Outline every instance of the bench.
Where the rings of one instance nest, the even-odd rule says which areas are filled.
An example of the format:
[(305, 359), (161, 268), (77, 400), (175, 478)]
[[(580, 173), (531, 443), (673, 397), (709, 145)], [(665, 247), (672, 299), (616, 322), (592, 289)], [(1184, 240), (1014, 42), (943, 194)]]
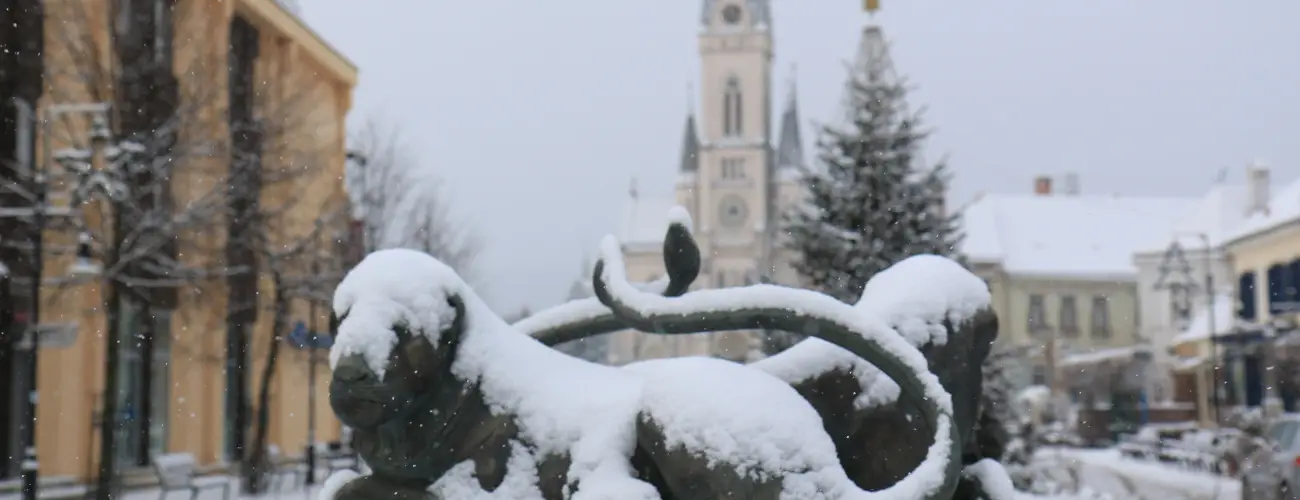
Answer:
[(285, 459), (280, 449), (277, 445), (269, 445), (267, 448), (267, 459), (271, 466), (270, 479), (270, 486), (272, 491), (278, 491), (282, 479), (290, 479), (291, 485), (295, 485), (299, 480), (305, 480), (307, 472), (306, 464), (301, 462)]
[(190, 499), (197, 498), (201, 491), (220, 488), (224, 499), (230, 500), (230, 478), (222, 476), (213, 476), (201, 477), (196, 475), (196, 461), (193, 455), (186, 453), (175, 453), (155, 456), (152, 460), (154, 470), (159, 480), (160, 494), (159, 499), (164, 500), (169, 492), (180, 491), (190, 492)]

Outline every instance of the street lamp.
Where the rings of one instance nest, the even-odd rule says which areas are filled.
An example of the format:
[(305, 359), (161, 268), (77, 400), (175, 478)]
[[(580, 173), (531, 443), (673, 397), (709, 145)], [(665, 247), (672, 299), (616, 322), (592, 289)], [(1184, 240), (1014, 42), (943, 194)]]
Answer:
[(1214, 278), (1214, 247), (1208, 233), (1191, 231), (1174, 232), (1174, 237), (1183, 236), (1190, 236), (1198, 238), (1202, 244), (1204, 281), (1207, 321), (1208, 319), (1207, 332), (1209, 341), (1211, 365), (1211, 379), (1212, 389), (1211, 394), (1212, 421), (1219, 425), (1220, 403), (1219, 392), (1221, 388), (1219, 381), (1219, 360), (1217, 344), (1217, 330), (1216, 305), (1217, 299)]
[[(44, 258), (43, 236), (46, 229), (49, 216), (71, 216), (71, 211), (54, 210), (48, 204), (48, 181), (44, 169), (37, 167), (32, 154), (33, 137), (36, 121), (35, 110), (30, 103), (20, 98), (14, 97), (8, 101), (17, 109), (16, 158), (20, 172), (30, 176), (31, 182), (31, 207), (0, 207), (0, 218), (30, 218), (32, 222), (32, 238), (30, 300), (26, 332), (21, 336), (30, 346), (27, 379), (30, 386), (26, 405), (27, 419), (24, 436), (24, 459), (21, 465), (23, 500), (33, 500), (37, 499), (39, 468), (36, 439), (36, 429), (39, 399), (38, 386), (40, 337), (42, 333), (40, 326), (41, 286), (43, 278)], [(86, 269), (75, 264), (70, 273), (75, 275)], [(4, 268), (4, 274), (8, 275), (8, 269)]]

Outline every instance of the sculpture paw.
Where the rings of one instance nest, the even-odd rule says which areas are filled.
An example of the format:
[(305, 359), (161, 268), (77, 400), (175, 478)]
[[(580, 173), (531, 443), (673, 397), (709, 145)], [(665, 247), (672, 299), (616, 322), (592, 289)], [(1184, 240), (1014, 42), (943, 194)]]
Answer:
[(361, 477), (358, 472), (348, 469), (336, 471), (327, 478), (323, 484), (321, 489), (317, 496), (317, 500), (335, 500), (345, 498), (338, 495), (340, 491), (349, 483)]

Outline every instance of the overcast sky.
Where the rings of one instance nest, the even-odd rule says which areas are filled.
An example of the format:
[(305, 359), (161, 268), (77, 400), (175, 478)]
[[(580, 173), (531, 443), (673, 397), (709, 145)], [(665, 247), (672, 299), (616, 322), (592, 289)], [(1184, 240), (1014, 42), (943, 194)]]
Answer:
[[(643, 196), (671, 195), (689, 87), (700, 71), (696, 44), (700, 0), (453, 1), (449, 0), (300, 0), (308, 22), (362, 69), (350, 122), (376, 118), (401, 127), (424, 167), (447, 182), (457, 215), (481, 234), (487, 246), (481, 257), (480, 291), (501, 313), (558, 303), (603, 234), (617, 230), (630, 179), (636, 177)], [(1086, 1), (988, 0), (977, 2), (886, 0), (876, 19), (892, 42), (895, 64), (918, 88), (910, 102), (926, 106), (929, 122), (937, 131), (928, 147), (932, 156), (947, 154), (956, 177), (952, 197), (960, 204), (978, 192), (1026, 192), (1034, 175), (1079, 172), (1084, 192), (1136, 194), (1198, 194), (1225, 168), (1238, 180), (1247, 161), (1259, 158), (1273, 167), (1275, 181), (1300, 177), (1300, 4), (1291, 0), (1214, 1), (1210, 0), (1098, 0)], [(813, 138), (810, 122), (832, 118), (866, 17), (858, 0), (773, 0), (776, 49), (775, 96), (779, 112), (791, 63), (797, 63), (798, 89), (807, 142)]]

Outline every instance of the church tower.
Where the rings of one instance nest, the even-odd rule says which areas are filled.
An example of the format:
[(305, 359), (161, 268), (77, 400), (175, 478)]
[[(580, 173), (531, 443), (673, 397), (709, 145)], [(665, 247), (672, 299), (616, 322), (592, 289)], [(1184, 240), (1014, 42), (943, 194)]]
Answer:
[[(753, 283), (761, 273), (761, 261), (769, 242), (766, 234), (773, 216), (770, 203), (774, 160), (771, 144), (771, 67), (773, 54), (769, 0), (703, 0), (698, 43), (701, 59), (698, 142), (692, 143), (695, 124), (688, 119), (682, 169), (695, 171), (683, 176), (678, 187), (678, 201), (692, 212), (706, 262), (703, 284), (715, 288)], [(695, 162), (685, 162), (686, 148), (695, 149)]]
[[(773, 39), (770, 0), (702, 0), (698, 36), (701, 70), (685, 123), (680, 150), (673, 158), (679, 173), (674, 199), (654, 200), (633, 192), (625, 213), (621, 240), (631, 280), (650, 281), (662, 275), (662, 238), (667, 225), (667, 209), (676, 204), (686, 208), (692, 215), (695, 236), (702, 252), (702, 266), (696, 288), (720, 288), (749, 285), (763, 281), (786, 283), (787, 257), (779, 249), (780, 215), (790, 199), (797, 198), (797, 176), (791, 174), (803, 164), (793, 80), (778, 132), (774, 130), (772, 88)], [(749, 332), (722, 332), (710, 335), (664, 338), (628, 332), (617, 336), (610, 361), (620, 363), (652, 357), (710, 355), (739, 360), (750, 358), (758, 347), (757, 338)]]

